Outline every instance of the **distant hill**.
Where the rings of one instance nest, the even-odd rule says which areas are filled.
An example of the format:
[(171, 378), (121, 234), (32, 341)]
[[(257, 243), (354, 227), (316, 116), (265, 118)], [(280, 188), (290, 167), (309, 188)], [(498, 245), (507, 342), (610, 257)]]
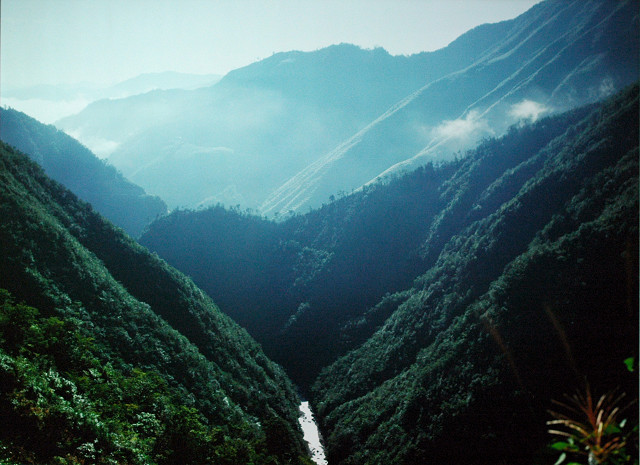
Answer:
[(122, 100), (95, 103), (79, 114), (55, 123), (61, 128), (91, 143), (91, 138), (114, 141), (119, 144), (109, 160), (128, 176), (151, 192), (160, 192), (170, 206), (210, 205), (218, 202), (255, 208), (263, 202), (266, 196), (301, 169), (366, 125), (393, 104), (431, 80), (471, 64), (485, 46), (498, 39), (499, 33), (467, 41), (464, 49), (452, 55), (439, 52), (419, 54), (410, 57), (389, 55), (384, 49), (364, 50), (349, 44), (336, 45), (314, 52), (284, 52), (230, 73), (214, 86), (192, 92), (159, 92)]
[(47, 174), (67, 187), (82, 199), (92, 204), (94, 208), (133, 236), (138, 236), (146, 225), (159, 215), (166, 213), (167, 209), (166, 205), (159, 197), (146, 194), (144, 190), (126, 179), (112, 166), (99, 159), (89, 150), (74, 139), (50, 125), (44, 125), (25, 114), (11, 109), (0, 109), (0, 139), (27, 154), (44, 168)]
[(166, 72), (146, 73), (140, 75), (113, 85), (103, 91), (101, 98), (121, 98), (149, 92), (155, 90), (184, 89), (188, 90), (211, 86), (221, 79), (222, 76), (213, 74), (192, 74), (169, 71)]
[(433, 160), (453, 159), (455, 153), (470, 148), (483, 138), (503, 134), (511, 124), (532, 120), (604, 98), (638, 79), (638, 16), (635, 2), (602, 0), (578, 1), (550, 0), (537, 5), (514, 20), (477, 27), (438, 52), (393, 57), (382, 49), (364, 50), (344, 43), (313, 52), (283, 52), (228, 74), (213, 87), (187, 92), (157, 92), (136, 98), (97, 103), (76, 115), (58, 122), (58, 126), (91, 145), (105, 140), (112, 142), (111, 162), (133, 181), (166, 200), (169, 206), (239, 205), (272, 215), (318, 207), (339, 192), (349, 192), (392, 172), (403, 172)]
[(177, 211), (153, 223), (140, 242), (189, 275), (218, 302), (223, 310), (247, 328), (300, 385), (310, 390), (327, 444), (330, 463), (422, 463), (429, 456), (437, 463), (533, 463), (546, 455), (546, 408), (581, 385), (585, 377), (599, 393), (618, 386), (632, 394), (637, 390), (637, 378), (627, 372), (621, 361), (637, 354), (638, 312), (638, 90), (637, 84), (611, 99), (525, 125), (513, 126), (503, 138), (489, 138), (456, 161), (427, 166), (343, 197), (319, 209), (275, 223), (240, 211), (217, 207), (195, 212)]
[(154, 73), (145, 73), (112, 85), (104, 86), (89, 83), (50, 85), (43, 84), (31, 86), (3, 88), (3, 97), (21, 100), (67, 101), (77, 99), (98, 100), (108, 98), (121, 98), (160, 89), (194, 89), (212, 85), (222, 77), (214, 74), (192, 74), (167, 71)]
[[(45, 123), (51, 123), (82, 110), (92, 102), (105, 99), (123, 98), (156, 90), (179, 89), (194, 89), (212, 85), (220, 79), (221, 75), (209, 74), (200, 75), (167, 71), (155, 73), (146, 73), (112, 85), (104, 85), (88, 82), (56, 85), (46, 84), (25, 86), (7, 85), (4, 81), (2, 88), (2, 101), (4, 106), (8, 106), (28, 114)], [(102, 154), (100, 147), (96, 146), (94, 140), (89, 144), (94, 153)]]
[(25, 155), (2, 142), (0, 152), (0, 320), (0, 461), (7, 463), (220, 464), (309, 464), (298, 421), (298, 396), (282, 369), (268, 360), (257, 343), (218, 309), (212, 301), (190, 280), (128, 237), (61, 185), (47, 177), (42, 169)]

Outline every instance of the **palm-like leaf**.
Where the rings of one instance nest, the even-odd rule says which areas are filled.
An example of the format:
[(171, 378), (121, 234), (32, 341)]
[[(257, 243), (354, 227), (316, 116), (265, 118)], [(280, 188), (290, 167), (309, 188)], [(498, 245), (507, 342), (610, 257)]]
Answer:
[(613, 392), (602, 395), (595, 403), (588, 384), (584, 393), (578, 392), (571, 396), (566, 396), (567, 402), (552, 401), (556, 405), (561, 407), (564, 412), (548, 411), (555, 419), (547, 422), (548, 425), (553, 425), (564, 429), (550, 429), (549, 433), (559, 436), (570, 438), (583, 447), (582, 449), (574, 445), (566, 450), (590, 456), (590, 462), (605, 463), (609, 457), (614, 455), (624, 449), (626, 442), (618, 426), (618, 415), (631, 404), (622, 408), (621, 404), (625, 397), (625, 393), (619, 394)]

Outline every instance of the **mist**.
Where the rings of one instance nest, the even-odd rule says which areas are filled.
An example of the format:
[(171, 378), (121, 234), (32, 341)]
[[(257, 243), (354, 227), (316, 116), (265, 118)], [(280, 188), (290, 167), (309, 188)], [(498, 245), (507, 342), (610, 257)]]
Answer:
[(517, 120), (523, 120), (531, 122), (534, 122), (538, 120), (540, 116), (550, 113), (552, 109), (544, 104), (526, 99), (514, 105), (513, 104), (509, 112), (510, 116)]

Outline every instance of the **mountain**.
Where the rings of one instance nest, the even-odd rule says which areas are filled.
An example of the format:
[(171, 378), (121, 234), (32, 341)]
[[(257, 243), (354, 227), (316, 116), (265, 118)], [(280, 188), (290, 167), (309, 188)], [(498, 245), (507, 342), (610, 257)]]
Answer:
[(91, 145), (92, 140), (109, 140), (119, 144), (108, 159), (126, 175), (152, 193), (158, 191), (170, 206), (224, 203), (231, 205), (258, 206), (265, 195), (322, 153), (341, 141), (397, 100), (420, 86), (423, 74), (416, 59), (391, 56), (382, 49), (362, 50), (354, 46), (342, 44), (308, 54), (300, 52), (278, 53), (263, 61), (230, 73), (214, 86), (189, 92), (163, 91), (120, 100), (97, 102), (79, 114), (56, 122), (57, 126)]
[[(542, 115), (571, 108), (600, 99), (633, 82), (638, 78), (639, 30), (637, 3), (632, 1), (545, 1), (513, 20), (493, 26), (502, 30), (500, 40), (487, 46), (470, 66), (464, 66), (442, 78), (426, 81), (424, 86), (389, 109), (368, 125), (305, 168), (272, 193), (259, 208), (264, 212), (297, 210), (308, 205), (316, 206), (338, 191), (350, 191), (391, 172), (411, 169), (429, 161), (451, 158), (454, 152), (469, 148), (483, 137), (503, 134), (506, 129), (520, 120), (535, 120)], [(477, 36), (481, 31), (474, 30), (467, 34)], [(472, 38), (464, 35), (458, 41), (467, 41)], [(486, 32), (497, 33), (487, 26)]]
[(155, 90), (181, 89), (188, 90), (211, 86), (222, 78), (221, 76), (213, 74), (192, 74), (169, 71), (164, 72), (150, 73), (145, 73), (124, 81), (118, 83), (106, 89), (100, 99), (109, 98), (109, 99), (120, 98), (146, 93)]
[(632, 395), (637, 389), (637, 377), (627, 374), (621, 361), (637, 354), (638, 312), (638, 88), (637, 84), (600, 104), (593, 104), (528, 124), (512, 126), (504, 137), (487, 139), (457, 160), (423, 167), (340, 198), (319, 209), (276, 223), (238, 210), (215, 207), (199, 211), (177, 211), (152, 223), (140, 242), (189, 275), (235, 319), (263, 344), (265, 350), (310, 394), (325, 437), (330, 463), (546, 463), (546, 411), (555, 400), (583, 385), (585, 378), (598, 393), (617, 387)]
[(84, 146), (74, 139), (50, 125), (45, 125), (25, 114), (12, 109), (0, 109), (0, 140), (27, 154), (44, 168), (46, 173), (54, 179), (63, 184), (84, 200), (92, 204), (94, 208), (133, 236), (138, 236), (146, 225), (159, 215), (166, 213), (167, 209), (166, 204), (156, 196), (148, 195), (142, 188), (126, 179), (112, 166), (99, 159)]
[[(181, 89), (156, 89), (145, 93), (131, 96), (126, 98), (108, 99), (102, 99), (91, 102), (78, 114), (65, 117), (55, 122), (56, 126), (84, 143), (103, 158), (107, 158), (123, 141), (149, 128), (163, 125), (170, 121), (174, 121), (184, 108), (197, 106), (201, 98), (202, 91), (198, 90), (191, 92)], [(124, 168), (125, 175), (130, 176), (132, 172), (127, 172), (126, 166), (118, 166), (119, 170)]]
[(28, 86), (9, 86), (3, 85), (2, 90), (2, 95), (3, 99), (31, 100), (58, 101), (69, 101), (79, 99), (91, 99), (99, 92), (101, 87), (99, 85), (88, 83), (79, 83), (77, 84), (63, 84), (59, 85), (43, 84)]
[(408, 170), (432, 160), (449, 159), (487, 137), (502, 135), (511, 124), (529, 121), (603, 98), (638, 79), (638, 14), (635, 2), (603, 0), (577, 1), (550, 0), (540, 3), (514, 20), (479, 26), (439, 51), (408, 56), (391, 56), (382, 49), (366, 50), (343, 44), (312, 52), (283, 52), (232, 72), (212, 87), (184, 93), (160, 92), (130, 100), (102, 102), (56, 124), (91, 146), (105, 140), (112, 142), (111, 162), (133, 181), (166, 200), (169, 206), (241, 205), (272, 216), (319, 206), (341, 191), (349, 192), (388, 174)]
[(298, 396), (282, 369), (266, 358), (259, 345), (219, 310), (193, 282), (129, 238), (64, 187), (47, 177), (38, 165), (8, 145), (0, 145), (0, 241), (2, 245), (0, 268), (0, 414), (4, 427), (0, 429), (0, 460), (7, 463), (235, 464), (240, 463), (282, 464), (309, 463), (298, 420)]
[(437, 52), (407, 56), (392, 56), (382, 49), (364, 50), (350, 44), (340, 44), (310, 53), (296, 52), (278, 53), (269, 58), (230, 73), (214, 86), (189, 93), (162, 92), (118, 101), (96, 103), (79, 114), (55, 123), (62, 129), (76, 135), (91, 147), (92, 140), (109, 140), (119, 144), (109, 159), (130, 178), (152, 192), (159, 192), (171, 207), (214, 204), (218, 202), (256, 208), (263, 202), (267, 195), (300, 170), (366, 125), (393, 104), (421, 87), (426, 80), (436, 79), (471, 63), (482, 50), (497, 40), (502, 30), (498, 28), (490, 34), (472, 37), (461, 46), (455, 45), (452, 54)]
[[(478, 463), (530, 463), (549, 440), (544, 423), (549, 402), (584, 386), (585, 379), (600, 393), (619, 387), (634, 396), (638, 378), (625, 370), (621, 361), (637, 354), (638, 310), (637, 302), (638, 206), (638, 134), (638, 87), (594, 110), (529, 158), (491, 178), (483, 167), (498, 151), (473, 156), (442, 191), (449, 204), (432, 224), (422, 252), (438, 257), (426, 273), (417, 278), (412, 288), (396, 298), (389, 316), (366, 342), (325, 370), (314, 385), (316, 406), (326, 431), (331, 463), (379, 461), (393, 463), (423, 463), (425, 456), (437, 462)], [(525, 445), (515, 438), (528, 438)], [(443, 236), (450, 238), (437, 247)]]

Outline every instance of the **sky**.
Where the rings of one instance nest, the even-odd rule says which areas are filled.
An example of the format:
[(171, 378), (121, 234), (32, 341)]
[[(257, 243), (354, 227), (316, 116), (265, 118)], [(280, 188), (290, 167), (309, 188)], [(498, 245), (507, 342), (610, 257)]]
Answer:
[(21, 87), (38, 84), (65, 84), (88, 82), (104, 85), (113, 84), (146, 72), (176, 71), (200, 74), (222, 74), (270, 56), (275, 52), (295, 50), (309, 51), (344, 42), (367, 48), (382, 47), (394, 55), (410, 54), (442, 48), (464, 32), (480, 24), (514, 18), (540, 0), (203, 0), (1, 0), (0, 65), (2, 86)]

